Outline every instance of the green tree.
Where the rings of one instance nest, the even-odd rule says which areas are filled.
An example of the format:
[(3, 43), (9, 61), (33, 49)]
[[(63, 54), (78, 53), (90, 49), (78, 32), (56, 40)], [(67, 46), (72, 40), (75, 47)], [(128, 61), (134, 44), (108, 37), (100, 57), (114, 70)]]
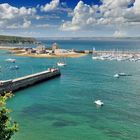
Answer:
[(11, 111), (10, 110), (6, 108), (6, 103), (7, 99), (12, 97), (12, 94), (11, 93), (7, 93), (3, 95), (0, 95), (0, 140), (9, 140), (16, 131), (17, 133), (18, 128), (18, 124), (16, 122), (12, 122), (12, 121), (9, 115)]

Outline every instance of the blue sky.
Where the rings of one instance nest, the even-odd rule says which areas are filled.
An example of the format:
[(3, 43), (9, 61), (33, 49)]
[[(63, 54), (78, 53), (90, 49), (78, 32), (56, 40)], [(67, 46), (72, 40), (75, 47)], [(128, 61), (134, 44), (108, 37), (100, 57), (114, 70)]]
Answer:
[[(45, 5), (46, 3), (50, 3), (51, 0), (15, 0), (17, 1), (13, 0), (0, 0), (0, 3), (8, 3), (14, 6), (19, 7), (23, 6), (30, 7), (34, 7), (39, 4), (41, 5)], [(80, 0), (61, 0), (61, 2), (66, 2), (69, 7), (74, 8), (77, 4), (79, 1)], [(101, 3), (100, 0), (84, 0), (82, 1), (88, 4), (93, 4), (91, 3), (97, 4)]]
[(99, 37), (117, 37), (136, 36), (140, 36), (140, 0), (82, 0), (84, 1), (78, 0), (15, 0), (0, 0), (0, 34), (11, 35), (29, 36), (38, 37), (94, 37), (92, 36)]

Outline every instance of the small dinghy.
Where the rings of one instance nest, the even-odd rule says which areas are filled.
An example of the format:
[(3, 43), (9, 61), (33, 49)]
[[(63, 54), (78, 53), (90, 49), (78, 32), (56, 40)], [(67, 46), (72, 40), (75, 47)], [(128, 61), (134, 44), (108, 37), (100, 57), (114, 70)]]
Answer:
[(95, 103), (95, 104), (99, 106), (103, 106), (104, 104), (101, 100), (97, 100), (93, 102)]

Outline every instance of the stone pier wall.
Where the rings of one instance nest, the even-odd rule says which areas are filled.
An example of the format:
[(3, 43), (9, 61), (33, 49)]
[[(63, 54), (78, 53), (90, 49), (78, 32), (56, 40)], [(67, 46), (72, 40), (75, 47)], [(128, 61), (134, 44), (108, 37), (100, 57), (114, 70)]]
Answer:
[(13, 80), (1, 81), (0, 86), (0, 94), (1, 94), (5, 92), (9, 92), (9, 91), (13, 92), (21, 89), (26, 88), (33, 85), (41, 82), (44, 81), (60, 76), (61, 74), (59, 69), (51, 69), (53, 70), (45, 71), (38, 73), (34, 74), (19, 78)]

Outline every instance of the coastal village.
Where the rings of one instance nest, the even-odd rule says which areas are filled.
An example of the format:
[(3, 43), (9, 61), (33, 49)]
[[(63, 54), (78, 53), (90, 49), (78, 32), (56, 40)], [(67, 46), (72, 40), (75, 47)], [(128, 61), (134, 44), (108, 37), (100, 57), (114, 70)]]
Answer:
[(32, 48), (34, 47), (16, 47), (11, 50), (11, 52), (15, 54), (15, 55), (22, 56), (40, 57), (80, 57), (85, 55), (85, 53), (81, 52), (76, 52), (76, 51), (72, 49), (73, 50), (64, 49), (60, 48), (58, 44), (57, 43), (53, 43), (50, 47), (47, 47), (41, 43), (39, 43), (35, 46), (37, 47)]
[[(61, 44), (59, 44), (55, 42), (50, 45), (51, 46), (46, 46), (41, 42), (33, 38), (28, 38), (14, 37), (4, 36), (0, 36), (0, 49), (4, 50), (8, 50), (13, 54), (18, 56), (37, 57), (48, 58), (71, 57), (81, 57), (90, 54), (92, 54), (92, 58), (93, 60), (104, 61), (104, 60), (109, 61), (113, 61), (111, 60), (118, 61), (129, 61), (133, 62), (140, 61), (140, 53), (139, 51), (131, 50), (117, 50), (119, 49), (113, 50), (96, 50), (93, 46), (93, 49), (91, 50), (87, 50), (67, 49), (62, 48)], [(12, 41), (12, 45), (11, 47), (11, 43)]]

